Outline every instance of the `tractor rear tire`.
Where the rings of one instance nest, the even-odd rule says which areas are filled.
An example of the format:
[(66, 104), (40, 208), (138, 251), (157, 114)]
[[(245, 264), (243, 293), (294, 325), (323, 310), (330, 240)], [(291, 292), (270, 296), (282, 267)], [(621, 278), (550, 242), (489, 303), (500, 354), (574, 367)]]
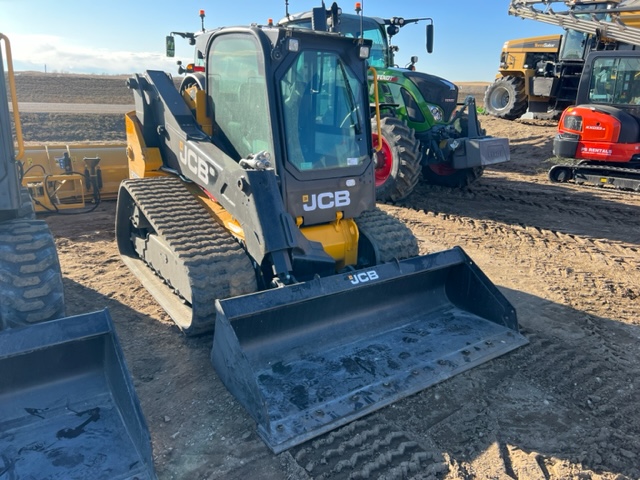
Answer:
[(463, 188), (473, 183), (484, 174), (484, 167), (479, 167), (456, 170), (446, 165), (434, 164), (436, 165), (427, 165), (423, 168), (422, 173), (424, 181), (429, 184), (453, 188)]
[(0, 225), (0, 330), (24, 326), (64, 317), (64, 295), (61, 271), (54, 240), (47, 224), (41, 220), (26, 220), (9, 220)]
[[(395, 202), (407, 198), (413, 191), (420, 178), (421, 172), (420, 162), (421, 158), (419, 142), (415, 137), (414, 130), (408, 127), (406, 123), (397, 117), (385, 116), (381, 118), (380, 124), (382, 139), (382, 150), (378, 152), (375, 172), (376, 198), (379, 202)], [(375, 148), (378, 144), (377, 121), (373, 117), (372, 122), (373, 142)]]
[(525, 91), (525, 83), (523, 77), (510, 76), (506, 76), (496, 80), (487, 88), (484, 98), (484, 106), (487, 113), (497, 117), (509, 120), (514, 120), (519, 118), (528, 110), (528, 100)]

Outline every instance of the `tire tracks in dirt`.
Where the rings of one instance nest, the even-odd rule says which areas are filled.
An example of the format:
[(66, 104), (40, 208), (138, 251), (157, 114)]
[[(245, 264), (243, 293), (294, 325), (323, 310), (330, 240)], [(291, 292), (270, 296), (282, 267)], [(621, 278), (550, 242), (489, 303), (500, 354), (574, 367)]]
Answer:
[(375, 413), (316, 439), (294, 448), (290, 452), (294, 461), (302, 467), (307, 477), (319, 480), (332, 478), (365, 479), (369, 478), (402, 479), (409, 478), (419, 473), (423, 475), (434, 475), (448, 471), (448, 466), (441, 453), (437, 451), (426, 449), (406, 432), (398, 429), (380, 413)]
[[(557, 478), (565, 476), (590, 475), (595, 471), (610, 471), (636, 478), (640, 472), (627, 466), (638, 464), (640, 424), (634, 399), (634, 381), (640, 373), (640, 355), (636, 330), (640, 279), (640, 224), (637, 217), (638, 198), (632, 196), (611, 202), (590, 194), (558, 193), (546, 186), (538, 191), (498, 188), (490, 183), (455, 192), (424, 186), (420, 195), (398, 206), (388, 205), (382, 207), (405, 221), (418, 236), (423, 254), (461, 244), (491, 277), (520, 276), (527, 288), (512, 295), (528, 296), (527, 291), (545, 292), (542, 299), (524, 301), (525, 333), (531, 344), (478, 368), (472, 373), (454, 378), (417, 397), (457, 396), (468, 399), (429, 406), (436, 419), (426, 436), (451, 455), (448, 478)], [(528, 391), (528, 398), (538, 399), (540, 404), (531, 403), (526, 411), (513, 411), (507, 422), (511, 392), (517, 390)], [(532, 305), (539, 309), (540, 300), (548, 304), (539, 321), (537, 312), (526, 311)], [(478, 451), (477, 442), (468, 440), (486, 436), (485, 448)], [(545, 424), (553, 431), (544, 439), (540, 427)], [(464, 382), (471, 379), (476, 388), (465, 388)], [(618, 318), (608, 318), (614, 306)], [(490, 410), (497, 404), (503, 413)], [(492, 470), (483, 470), (482, 464), (491, 465)], [(516, 404), (529, 405), (520, 398)]]
[[(462, 191), (449, 191), (437, 188), (426, 189), (415, 199), (398, 206), (386, 205), (387, 210), (407, 222), (418, 236), (422, 250), (432, 251), (457, 245), (471, 251), (490, 253), (489, 257), (500, 256), (505, 263), (528, 271), (533, 278), (545, 278), (545, 289), (552, 299), (573, 306), (577, 297), (600, 310), (609, 303), (614, 301), (623, 306), (626, 321), (634, 321), (634, 304), (640, 296), (640, 222), (636, 213), (640, 201), (631, 198), (628, 205), (619, 203), (603, 204), (600, 199), (587, 196), (575, 200), (563, 194), (552, 196), (550, 202), (548, 192), (526, 190), (519, 196), (512, 190), (501, 188), (499, 192), (490, 184)], [(549, 221), (549, 210), (553, 210), (553, 221)]]

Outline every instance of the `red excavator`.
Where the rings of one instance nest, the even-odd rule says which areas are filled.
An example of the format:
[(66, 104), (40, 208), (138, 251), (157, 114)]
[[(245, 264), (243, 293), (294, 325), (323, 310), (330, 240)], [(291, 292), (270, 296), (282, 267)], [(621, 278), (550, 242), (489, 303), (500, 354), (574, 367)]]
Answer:
[(625, 190), (640, 191), (640, 52), (631, 48), (624, 51), (604, 51), (592, 52), (587, 58), (578, 90), (576, 106), (569, 107), (563, 112), (553, 144), (553, 152), (555, 156), (570, 160), (552, 167), (549, 171), (549, 179), (553, 182), (573, 181), (579, 184), (616, 187)]

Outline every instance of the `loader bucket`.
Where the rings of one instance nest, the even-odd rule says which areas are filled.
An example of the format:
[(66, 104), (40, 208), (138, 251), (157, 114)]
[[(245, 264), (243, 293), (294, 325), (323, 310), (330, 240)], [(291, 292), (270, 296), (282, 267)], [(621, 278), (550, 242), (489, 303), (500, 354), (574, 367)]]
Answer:
[(0, 332), (0, 460), (0, 478), (19, 479), (155, 479), (149, 433), (108, 312), (104, 310)]
[(259, 435), (276, 454), (347, 423), (525, 344), (527, 340), (518, 331), (517, 317), (513, 307), (460, 247), (450, 250), (276, 289), (218, 301), (212, 357), (212, 362), (224, 384), (257, 422)]

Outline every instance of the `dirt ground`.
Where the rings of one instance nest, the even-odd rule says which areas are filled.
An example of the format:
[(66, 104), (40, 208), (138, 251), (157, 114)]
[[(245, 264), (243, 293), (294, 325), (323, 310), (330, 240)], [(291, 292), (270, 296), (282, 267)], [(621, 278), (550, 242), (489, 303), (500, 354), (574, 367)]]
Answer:
[[(109, 308), (152, 436), (156, 472), (161, 479), (442, 479), (640, 479), (640, 380), (640, 233), (640, 195), (564, 184), (550, 184), (546, 178), (555, 123), (530, 120), (510, 122), (483, 116), (482, 125), (490, 134), (510, 138), (511, 162), (488, 169), (479, 181), (463, 191), (421, 185), (404, 203), (379, 206), (406, 223), (417, 236), (422, 254), (460, 245), (515, 306), (523, 333), (530, 344), (423, 391), (317, 439), (274, 456), (257, 435), (254, 422), (223, 386), (209, 362), (211, 337), (186, 338), (120, 260), (114, 240), (114, 202), (103, 202), (93, 214), (45, 216), (55, 235), (64, 276), (68, 315)], [(71, 141), (65, 131), (83, 130), (88, 138), (97, 142), (118, 134), (101, 124), (84, 121), (84, 128), (72, 127), (67, 118), (55, 128), (59, 137), (38, 141)]]

